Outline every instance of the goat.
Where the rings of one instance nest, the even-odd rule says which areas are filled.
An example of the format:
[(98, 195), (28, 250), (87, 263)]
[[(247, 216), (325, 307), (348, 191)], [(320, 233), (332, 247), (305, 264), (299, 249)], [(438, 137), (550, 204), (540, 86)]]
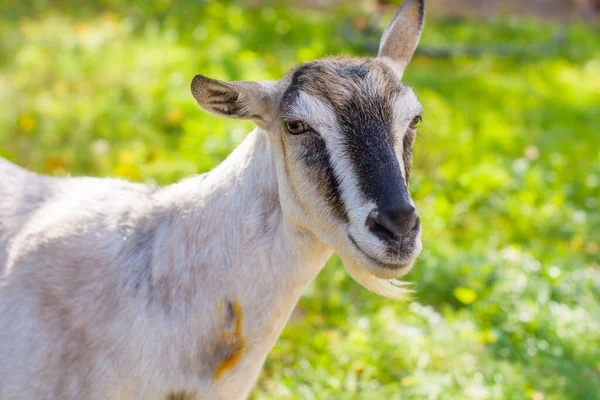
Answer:
[(32, 173), (0, 159), (0, 399), (243, 399), (248, 396), (268, 353), (276, 341), (306, 285), (316, 277), (334, 251), (338, 252), (351, 276), (373, 292), (401, 299), (409, 291), (393, 279), (408, 273), (421, 250), (421, 221), (408, 191), (412, 149), (422, 109), (412, 90), (399, 81), (417, 46), (424, 22), (424, 0), (405, 0), (383, 33), (377, 58), (332, 57), (301, 64), (277, 81), (226, 83), (197, 74), (191, 85), (191, 92), (201, 107), (217, 115), (253, 120), (257, 126), (220, 166), (209, 172), (159, 189), (115, 179), (48, 177)]

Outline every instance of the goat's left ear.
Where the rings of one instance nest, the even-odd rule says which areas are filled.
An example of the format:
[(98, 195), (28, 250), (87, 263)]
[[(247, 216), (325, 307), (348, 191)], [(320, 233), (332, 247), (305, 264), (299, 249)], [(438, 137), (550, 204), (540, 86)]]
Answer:
[(202, 75), (196, 75), (193, 80), (191, 86), (191, 91), (198, 104), (206, 110), (214, 114), (235, 118), (252, 120), (260, 126), (264, 126), (271, 121), (273, 98), (270, 82), (260, 82), (243, 81), (225, 82), (209, 78)]
[(391, 61), (392, 65), (399, 77), (401, 77), (406, 67), (410, 61), (418, 44), (424, 23), (425, 13), (425, 7), (424, 0), (404, 0), (385, 29), (380, 42), (378, 57)]

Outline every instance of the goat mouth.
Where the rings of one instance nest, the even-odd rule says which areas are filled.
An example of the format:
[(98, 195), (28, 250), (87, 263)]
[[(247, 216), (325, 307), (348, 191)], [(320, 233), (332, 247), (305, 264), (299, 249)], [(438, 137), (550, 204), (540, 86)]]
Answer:
[(382, 268), (389, 269), (397, 270), (401, 270), (409, 267), (413, 264), (409, 261), (401, 261), (395, 262), (383, 261), (371, 255), (361, 248), (352, 235), (348, 233), (348, 237), (350, 241), (355, 248), (357, 250), (372, 263)]

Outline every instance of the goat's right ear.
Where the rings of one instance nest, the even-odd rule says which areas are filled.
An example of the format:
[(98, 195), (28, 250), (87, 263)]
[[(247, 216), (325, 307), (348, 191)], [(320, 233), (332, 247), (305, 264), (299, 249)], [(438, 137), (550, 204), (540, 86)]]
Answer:
[(259, 82), (243, 81), (225, 82), (209, 78), (202, 75), (196, 75), (191, 84), (191, 91), (198, 104), (206, 110), (214, 114), (235, 118), (252, 120), (260, 126), (264, 126), (270, 122), (272, 117), (272, 111), (273, 97), (270, 82)]

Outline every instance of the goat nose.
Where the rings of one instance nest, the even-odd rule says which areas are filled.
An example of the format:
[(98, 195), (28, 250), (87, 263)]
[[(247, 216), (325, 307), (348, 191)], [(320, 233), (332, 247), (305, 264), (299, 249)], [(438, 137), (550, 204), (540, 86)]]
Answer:
[(415, 207), (409, 203), (392, 209), (376, 209), (369, 214), (366, 221), (366, 225), (373, 234), (385, 241), (390, 241), (394, 239), (399, 239), (410, 232), (417, 224), (418, 214)]

